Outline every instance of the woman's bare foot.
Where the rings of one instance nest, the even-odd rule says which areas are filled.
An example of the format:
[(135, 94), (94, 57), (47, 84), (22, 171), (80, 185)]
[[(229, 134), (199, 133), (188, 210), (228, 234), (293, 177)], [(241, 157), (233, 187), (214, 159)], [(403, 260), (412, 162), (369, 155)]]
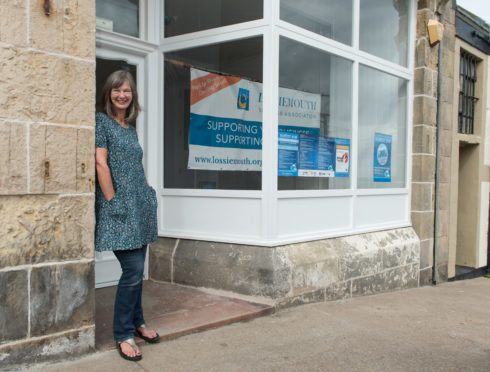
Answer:
[(138, 361), (142, 359), (142, 355), (133, 338), (131, 338), (121, 342), (117, 342), (117, 347), (120, 354), (124, 359), (132, 361)]
[(159, 335), (154, 329), (148, 328), (144, 325), (142, 325), (136, 329), (136, 332), (137, 336), (141, 338), (150, 343), (155, 343), (159, 341)]

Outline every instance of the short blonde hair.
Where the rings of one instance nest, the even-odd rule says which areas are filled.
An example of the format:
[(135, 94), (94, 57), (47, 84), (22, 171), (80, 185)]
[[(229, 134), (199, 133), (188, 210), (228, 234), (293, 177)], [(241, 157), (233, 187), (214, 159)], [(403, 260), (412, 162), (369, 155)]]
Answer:
[(102, 103), (102, 109), (110, 118), (115, 119), (116, 117), (110, 97), (112, 89), (115, 89), (120, 87), (127, 81), (130, 86), (132, 94), (132, 100), (129, 106), (126, 110), (125, 122), (134, 122), (137, 118), (141, 109), (138, 99), (138, 95), (134, 79), (130, 72), (122, 70), (118, 70), (110, 74), (105, 83), (102, 89), (101, 97)]

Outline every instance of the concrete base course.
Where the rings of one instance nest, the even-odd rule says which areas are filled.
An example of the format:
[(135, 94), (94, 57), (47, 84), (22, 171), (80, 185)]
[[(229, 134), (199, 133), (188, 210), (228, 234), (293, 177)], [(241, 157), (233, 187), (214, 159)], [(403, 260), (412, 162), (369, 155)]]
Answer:
[(412, 228), (397, 229), (274, 247), (265, 247), (163, 238), (150, 246), (150, 277), (155, 280), (235, 292), (240, 294), (270, 298), (274, 300), (279, 307), (311, 302), (342, 299), (398, 289), (418, 287), (419, 283), (419, 272), (420, 242)]

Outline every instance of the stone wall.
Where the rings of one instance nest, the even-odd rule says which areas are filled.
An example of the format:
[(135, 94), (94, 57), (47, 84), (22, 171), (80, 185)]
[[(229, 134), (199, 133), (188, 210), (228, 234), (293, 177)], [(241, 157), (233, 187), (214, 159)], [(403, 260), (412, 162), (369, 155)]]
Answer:
[[(436, 231), (437, 243), (436, 252), (436, 281), (447, 281), (449, 248), (448, 239), (450, 192), (450, 181), (453, 107), (455, 26), (454, 5), (452, 1), (436, 0), (418, 0), (417, 15), (414, 80), (412, 182), (412, 224), (421, 241), (420, 280), (422, 285), (432, 283), (432, 275), (434, 244), (434, 227)], [(438, 44), (431, 46), (428, 37), (427, 24), (430, 19), (438, 20), (441, 13), (444, 29), (442, 41)], [(438, 114), (437, 109), (438, 75), (439, 64), (438, 57), (439, 48), (443, 48), (440, 66), (441, 71), (438, 161), (436, 165), (436, 150), (437, 142), (436, 135)], [(438, 175), (437, 226), (434, 226), (435, 194), (435, 180), (436, 166)]]
[(247, 295), (264, 297), (274, 300), (276, 306), (281, 307), (310, 302), (342, 299), (400, 289), (417, 287), (419, 283), (419, 263), (420, 247), (419, 240), (412, 228), (404, 228), (308, 242), (275, 247), (263, 247), (179, 239), (163, 238), (150, 246), (150, 277), (154, 280), (229, 291)]
[(49, 15), (42, 0), (1, 0), (0, 5), (0, 144), (3, 155), (0, 161), (0, 284), (0, 363), (1, 367), (78, 355), (94, 350), (95, 331), (94, 322), (94, 256), (93, 252), (94, 129), (95, 71), (95, 0), (49, 0)]

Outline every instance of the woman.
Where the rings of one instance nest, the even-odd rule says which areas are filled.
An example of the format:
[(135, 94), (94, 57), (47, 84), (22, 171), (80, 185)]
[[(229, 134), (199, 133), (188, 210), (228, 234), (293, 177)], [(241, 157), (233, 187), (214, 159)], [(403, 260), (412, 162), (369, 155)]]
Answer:
[(159, 342), (159, 334), (154, 330), (146, 327), (141, 304), (144, 263), (147, 249), (147, 244), (157, 240), (157, 203), (155, 191), (148, 185), (142, 163), (143, 152), (138, 142), (135, 128), (128, 123), (135, 121), (140, 110), (135, 83), (130, 73), (126, 71), (116, 71), (108, 77), (102, 91), (102, 112), (96, 113), (96, 165), (97, 177), (95, 210), (96, 216), (95, 249), (99, 251), (113, 251), (121, 266), (122, 274), (118, 284), (114, 308), (113, 334), (120, 354), (123, 358), (133, 361), (141, 360), (142, 356), (134, 340), (135, 335), (151, 343)]

